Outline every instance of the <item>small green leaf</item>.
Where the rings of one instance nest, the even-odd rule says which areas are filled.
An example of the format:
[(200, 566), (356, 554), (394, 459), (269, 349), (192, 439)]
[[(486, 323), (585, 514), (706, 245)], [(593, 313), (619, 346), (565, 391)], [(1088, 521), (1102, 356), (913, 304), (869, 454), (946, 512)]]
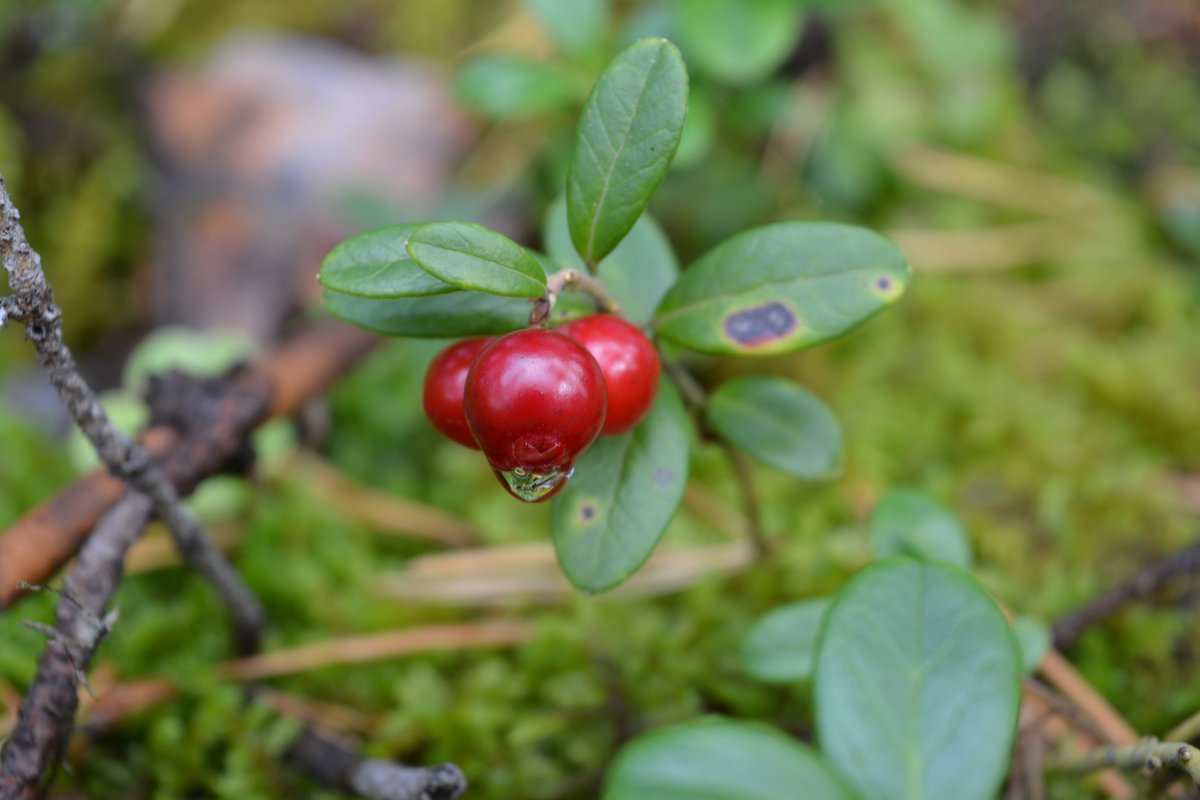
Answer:
[(582, 112), (567, 180), (568, 215), (572, 240), (586, 263), (596, 264), (612, 251), (633, 226), (664, 177), (680, 141), (687, 108), (688, 82), (683, 60), (677, 48), (665, 39), (643, 39), (629, 46), (614, 59), (595, 84)]
[(424, 270), (444, 282), (460, 289), (480, 291), (496, 295), (519, 297), (539, 297), (545, 292), (546, 276), (536, 259), (507, 237), (478, 224), (463, 222), (437, 222), (421, 226), (409, 237), (406, 248), (411, 258)]
[(718, 245), (689, 267), (663, 300), (657, 313), (656, 328), (662, 338), (698, 352), (731, 355), (768, 355), (796, 350), (843, 334), (901, 296), (910, 277), (904, 255), (882, 236), (861, 228), (834, 223), (784, 222), (749, 230)]
[(599, 50), (609, 22), (609, 0), (523, 0), (524, 4), (537, 18), (559, 49), (566, 54), (576, 56), (586, 56)]
[(812, 674), (818, 636), (827, 611), (832, 602), (832, 598), (818, 598), (792, 603), (778, 608), (763, 616), (753, 625), (743, 641), (741, 651), (741, 661), (746, 672), (761, 681), (773, 683), (788, 683), (808, 680)]
[(376, 298), (417, 297), (448, 293), (456, 289), (425, 271), (410, 259), (405, 246), (412, 233), (420, 227), (420, 222), (384, 226), (351, 237), (338, 244), (325, 258), (318, 276), (320, 282), (325, 288), (344, 294)]
[(892, 559), (867, 568), (843, 588), (828, 613), (818, 646), (814, 688), (817, 733), (822, 750), (867, 800), (992, 800), (1007, 772), (1020, 699), (1020, 655), (1010, 628), (996, 604), (968, 573), (947, 565)]
[(454, 88), (457, 99), (486, 118), (495, 120), (510, 121), (542, 116), (569, 109), (581, 99), (580, 87), (552, 64), (527, 58), (505, 55), (489, 55), (476, 58), (465, 64), (455, 76)]
[(721, 385), (711, 396), (705, 410), (707, 421), (720, 436), (765, 464), (799, 478), (809, 480), (829, 477), (838, 470), (842, 449), (842, 435), (837, 419), (820, 399), (798, 386), (782, 378), (752, 377), (733, 380)]
[(881, 559), (896, 555), (906, 555), (923, 560), (941, 560), (966, 569), (970, 568), (972, 560), (970, 545), (965, 531), (955, 514), (924, 493), (913, 489), (896, 488), (888, 491), (875, 507), (870, 520), (870, 530), (876, 558)]
[(801, 32), (802, 8), (796, 0), (686, 0), (678, 4), (680, 43), (687, 54), (689, 62), (720, 81), (742, 85), (762, 80), (774, 72), (793, 50)]
[(1012, 621), (1012, 628), (1021, 651), (1023, 671), (1027, 674), (1031, 674), (1037, 671), (1046, 655), (1052, 647), (1052, 635), (1048, 626), (1039, 620), (1024, 616), (1017, 616)]
[(369, 331), (389, 336), (424, 338), (449, 338), (503, 333), (526, 327), (530, 310), (528, 300), (502, 297), (478, 292), (456, 291), (448, 294), (421, 298), (371, 299), (325, 291), (325, 304), (330, 313), (344, 321)]
[(855, 795), (818, 754), (805, 745), (765, 726), (714, 717), (707, 717), (658, 729), (637, 737), (621, 751), (607, 774), (602, 800), (781, 800), (786, 797), (808, 800), (854, 800)]
[[(599, 264), (597, 274), (629, 318), (638, 323), (648, 322), (662, 297), (678, 277), (678, 264), (671, 245), (657, 223), (647, 214), (643, 214), (620, 244)], [(566, 200), (561, 196), (548, 210), (545, 218), (543, 237), (548, 254), (566, 266), (583, 270), (585, 266), (573, 248), (567, 224)]]
[(633, 574), (648, 558), (680, 504), (687, 476), (690, 441), (687, 415), (673, 386), (664, 381), (649, 415), (632, 431), (622, 435), (600, 438), (577, 462), (574, 474), (552, 505), (552, 532), (558, 559), (568, 579), (582, 591), (597, 592), (611, 589)]

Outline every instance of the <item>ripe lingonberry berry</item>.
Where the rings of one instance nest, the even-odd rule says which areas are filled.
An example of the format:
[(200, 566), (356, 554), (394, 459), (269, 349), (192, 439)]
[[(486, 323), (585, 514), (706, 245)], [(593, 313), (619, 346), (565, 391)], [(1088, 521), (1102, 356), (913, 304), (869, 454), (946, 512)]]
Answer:
[(462, 340), (440, 351), (431, 362), (426, 372), (423, 390), (423, 408), (429, 420), (436, 429), (452, 440), (472, 449), (480, 449), (470, 431), (464, 411), (464, 392), (468, 371), (478, 355), (492, 339), (488, 336)]
[(608, 393), (608, 411), (602, 431), (603, 435), (619, 434), (632, 429), (648, 412), (657, 393), (661, 364), (655, 348), (640, 329), (623, 319), (610, 314), (598, 314), (581, 318), (561, 328), (563, 332), (583, 345), (599, 363), (605, 379)]
[(499, 337), (480, 353), (467, 377), (464, 402), (466, 417), (475, 438), (498, 478), (515, 497), (530, 502), (544, 501), (561, 489), (570, 475), (574, 461), (597, 437), (605, 420), (607, 393), (603, 375), (595, 359), (577, 342), (561, 333), (539, 329), (526, 329)]

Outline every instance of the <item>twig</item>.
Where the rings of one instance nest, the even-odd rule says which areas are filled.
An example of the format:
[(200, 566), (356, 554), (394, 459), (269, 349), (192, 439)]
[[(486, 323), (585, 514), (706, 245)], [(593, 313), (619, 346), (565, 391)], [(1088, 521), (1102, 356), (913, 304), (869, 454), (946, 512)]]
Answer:
[(1187, 547), (1150, 564), (1142, 568), (1129, 579), (1095, 598), (1080, 608), (1058, 620), (1052, 628), (1056, 649), (1066, 649), (1073, 645), (1088, 628), (1117, 612), (1124, 606), (1150, 596), (1175, 579), (1200, 572), (1200, 539)]
[(42, 777), (57, 759), (71, 730), (78, 701), (78, 687), (94, 652), (109, 631), (112, 621), (105, 612), (120, 580), (124, 555), (148, 522), (151, 502), (143, 495), (131, 494), (119, 502), (105, 515), (82, 550), (66, 582), (57, 606), (54, 632), (40, 660), (36, 676), (20, 708), (17, 725), (0, 755), (0, 800), (15, 800), (35, 797)]
[(621, 314), (621, 308), (600, 280), (588, 274), (569, 268), (560, 271), (548, 277), (546, 291), (543, 296), (534, 300), (529, 320), (530, 326), (539, 324), (547, 319), (552, 311), (558, 296), (565, 291), (581, 291), (587, 293), (595, 302), (598, 309), (606, 313)]
[(320, 784), (373, 800), (457, 800), (467, 788), (466, 778), (458, 767), (452, 764), (444, 764), (427, 767), (410, 767), (386, 761), (363, 758), (347, 746), (321, 734), (311, 727), (305, 727), (293, 742), (286, 755), (287, 760)]
[[(229, 457), (242, 449), (254, 428), (270, 417), (296, 413), (306, 400), (326, 388), (334, 379), (348, 370), (380, 341), (378, 337), (341, 323), (329, 321), (301, 328), (281, 346), (251, 368), (224, 380), (221, 397), (210, 402), (211, 415), (203, 424), (203, 435), (181, 440), (177, 430), (153, 426), (140, 439), (182, 493), (222, 469)], [(125, 485), (102, 469), (82, 478), (27, 513), (0, 536), (0, 612), (19, 600), (18, 582), (43, 583), (76, 552), (105, 510), (125, 494)]]
[(152, 461), (146, 450), (115, 428), (99, 404), (92, 389), (81, 376), (71, 353), (63, 341), (61, 315), (41, 266), (40, 256), (29, 244), (3, 180), (0, 175), (0, 250), (13, 294), (5, 304), (5, 321), (12, 318), (25, 323), (26, 337), (31, 340), (59, 398), (110, 471), (150, 499), (155, 515), (167, 525), (185, 562), (205, 576), (213, 584), (233, 616), (236, 644), (240, 652), (252, 652), (258, 648), (266, 618), (261, 605), (220, 551), (211, 541), (200, 523), (181, 502), (175, 487)]
[(1161, 742), (1151, 739), (1136, 745), (1116, 747), (1112, 746), (1094, 749), (1074, 758), (1068, 757), (1055, 760), (1048, 765), (1053, 769), (1083, 773), (1109, 767), (1146, 772), (1152, 775), (1167, 767), (1183, 771), (1198, 785), (1200, 785), (1200, 751), (1188, 744), (1179, 742)]

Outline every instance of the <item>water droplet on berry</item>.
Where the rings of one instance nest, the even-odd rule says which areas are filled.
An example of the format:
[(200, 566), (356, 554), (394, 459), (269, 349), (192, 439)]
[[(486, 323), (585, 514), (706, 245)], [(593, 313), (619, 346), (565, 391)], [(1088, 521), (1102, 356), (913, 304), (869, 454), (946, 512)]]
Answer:
[(558, 490), (570, 477), (575, 469), (535, 472), (518, 467), (508, 471), (496, 470), (496, 474), (510, 490), (514, 496), (527, 502), (538, 502)]

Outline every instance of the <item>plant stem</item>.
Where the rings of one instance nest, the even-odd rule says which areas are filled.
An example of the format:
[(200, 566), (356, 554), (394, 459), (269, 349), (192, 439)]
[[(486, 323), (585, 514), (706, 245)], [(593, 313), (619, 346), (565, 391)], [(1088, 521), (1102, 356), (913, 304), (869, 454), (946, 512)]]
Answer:
[(1112, 746), (1094, 749), (1074, 758), (1059, 759), (1050, 763), (1050, 767), (1058, 770), (1084, 773), (1110, 767), (1135, 771), (1147, 771), (1153, 775), (1166, 767), (1174, 768), (1187, 774), (1196, 784), (1200, 786), (1200, 750), (1184, 742), (1159, 742), (1153, 738), (1140, 744), (1128, 746)]
[(730, 443), (722, 439), (720, 443), (728, 458), (737, 481), (742, 498), (743, 507), (748, 521), (748, 533), (759, 559), (766, 557), (770, 551), (770, 544), (762, 523), (761, 502), (757, 488), (752, 461), (741, 451)]
[(599, 279), (575, 269), (569, 268), (560, 271), (548, 277), (546, 292), (542, 297), (535, 300), (529, 321), (529, 325), (537, 325), (547, 319), (552, 311), (558, 296), (565, 291), (581, 291), (586, 293), (594, 300), (598, 310), (610, 314), (621, 314), (620, 306)]

